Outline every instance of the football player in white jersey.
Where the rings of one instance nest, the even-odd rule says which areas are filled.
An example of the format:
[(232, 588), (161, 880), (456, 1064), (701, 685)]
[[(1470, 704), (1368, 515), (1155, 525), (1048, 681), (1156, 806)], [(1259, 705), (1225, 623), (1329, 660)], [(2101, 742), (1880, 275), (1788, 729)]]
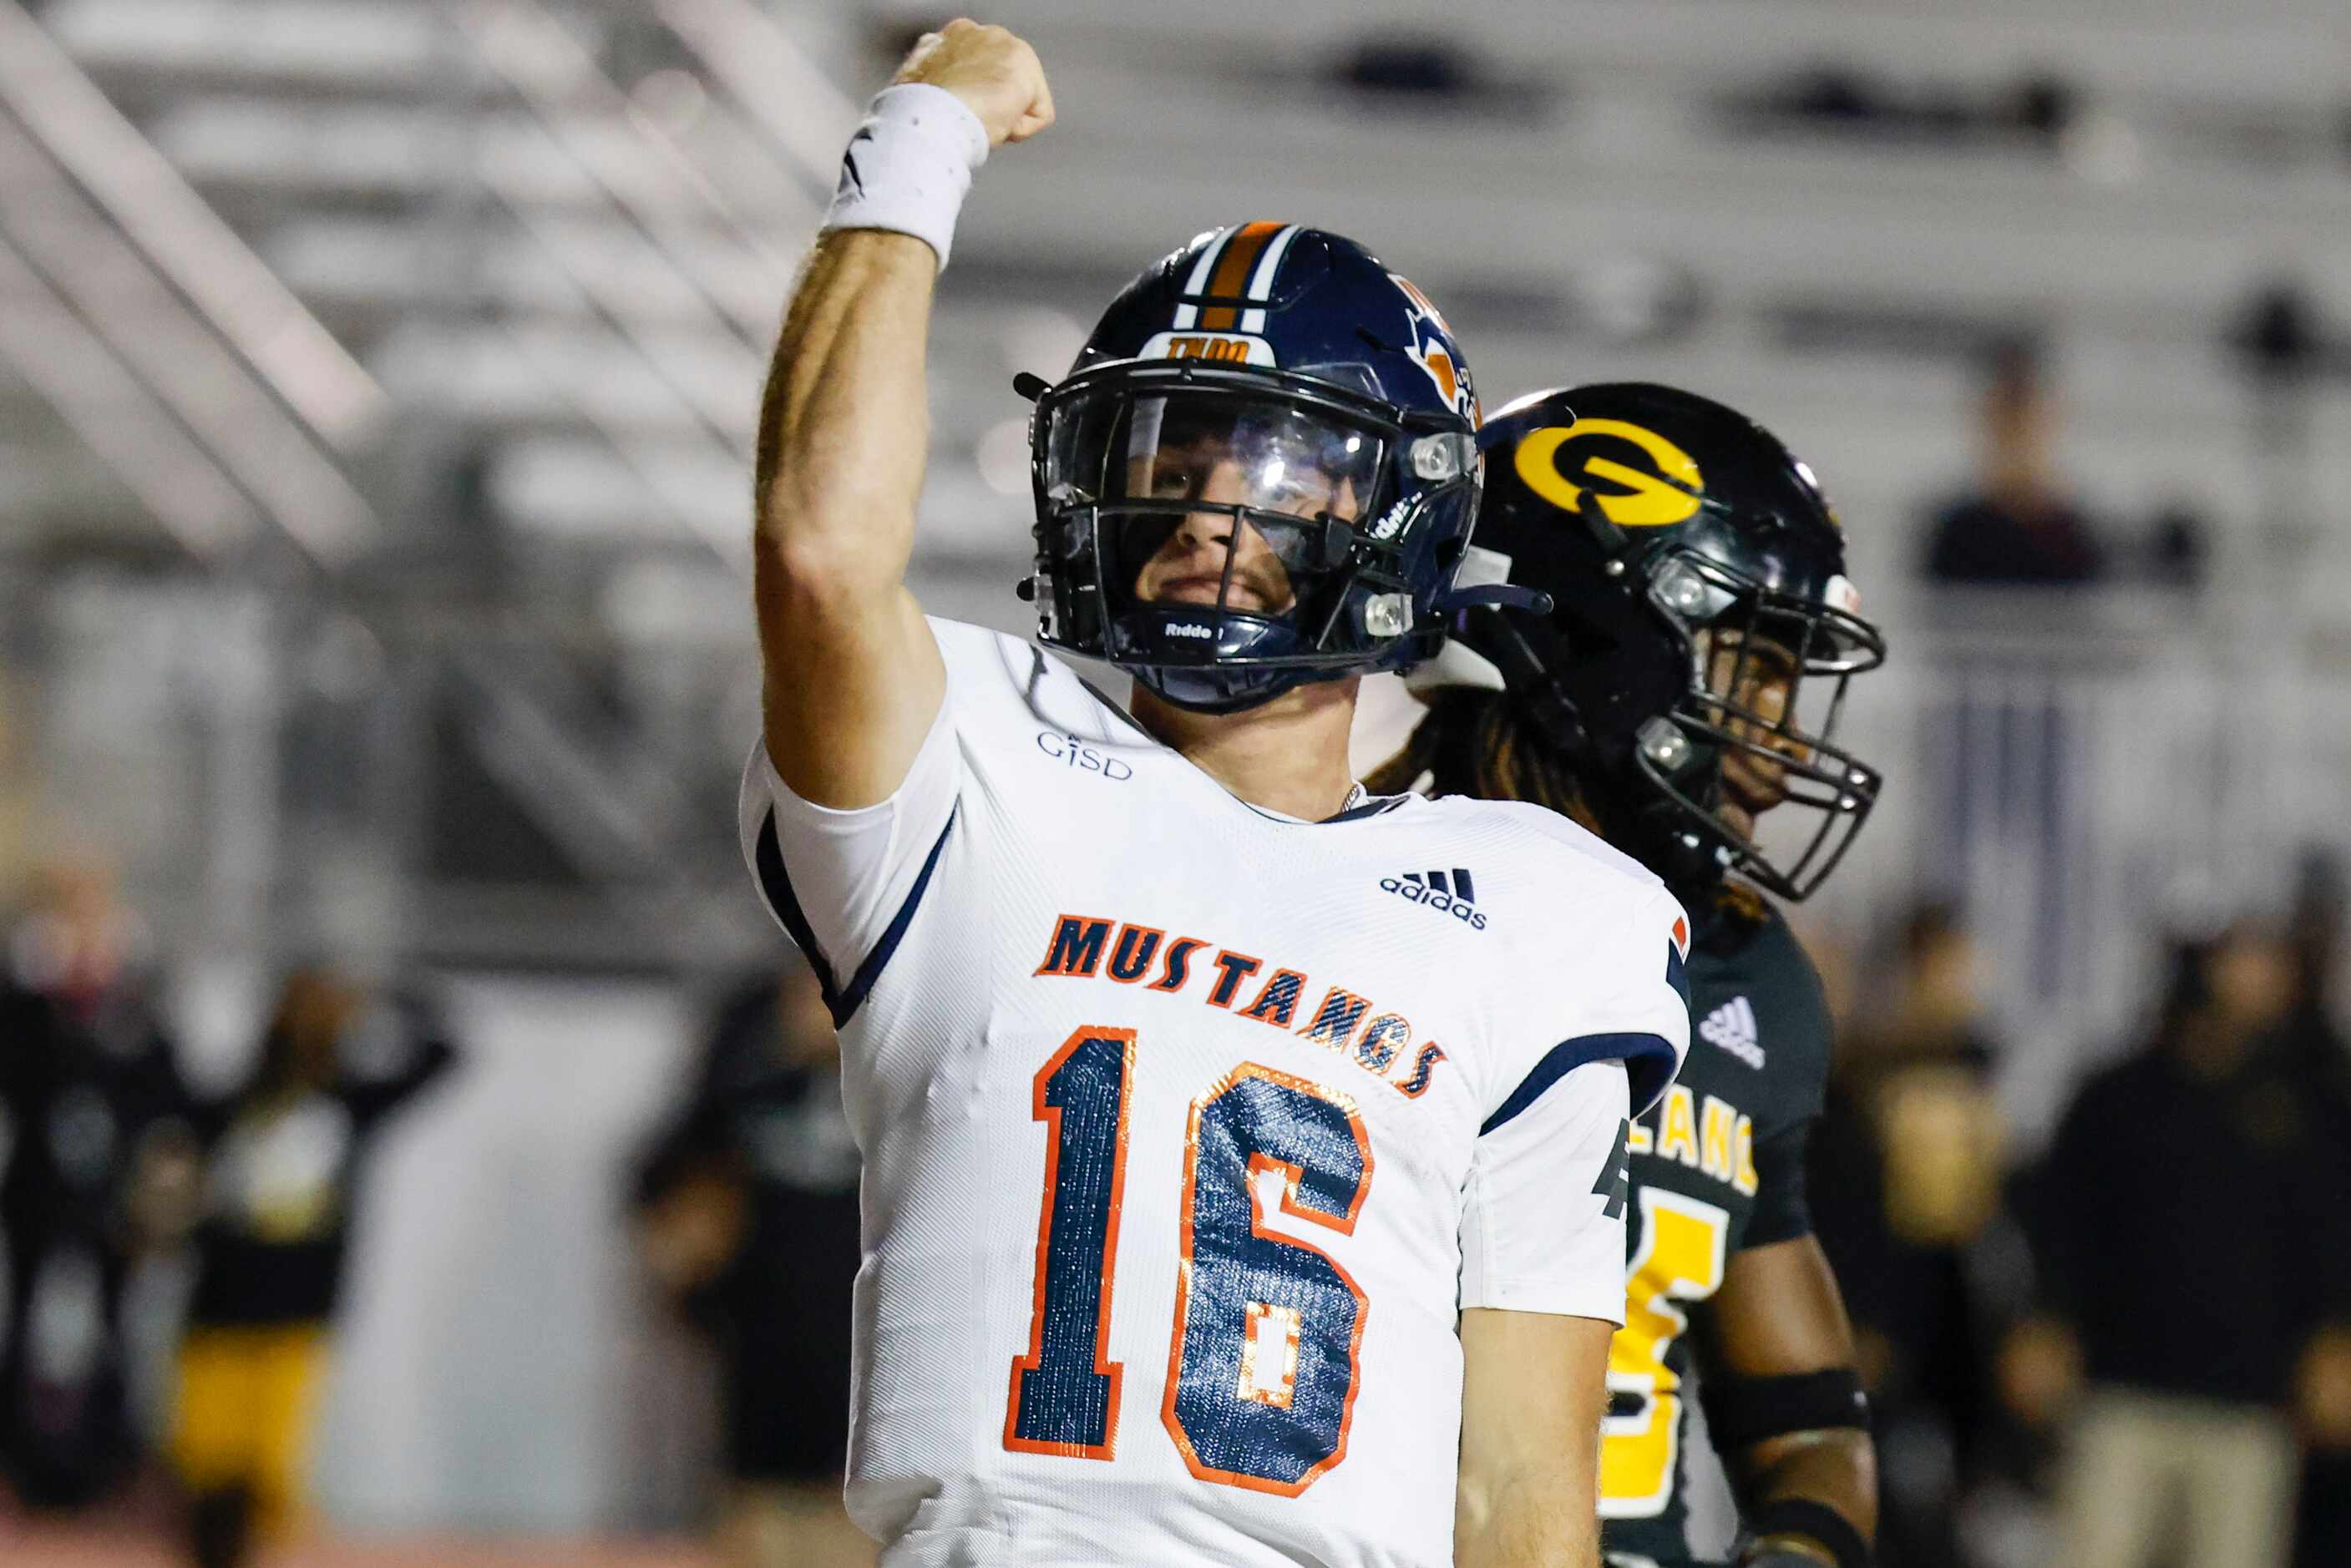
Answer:
[(1426, 659), (1456, 607), (1534, 596), (1452, 585), (1478, 496), (1475, 393), (1447, 328), (1424, 296), (1348, 240), (1300, 226), (1255, 223), (1203, 234), (1143, 274), (1110, 307), (1069, 378), (1033, 395), (1040, 639), (1121, 667), (1135, 679), (1131, 717), (1030, 643), (924, 616), (904, 585), (925, 448), (924, 350), (932, 291), (972, 169), (1051, 122), (1052, 104), (1034, 53), (1004, 30), (958, 23), (921, 43), (850, 145), (833, 208), (789, 306), (762, 412), (756, 545), (767, 720), (743, 781), (743, 844), (770, 908), (818, 971), (843, 1036), (845, 1104), (864, 1158), (848, 1501), (891, 1564), (1583, 1566), (1596, 1563), (1594, 1474), (1609, 1334), (1622, 1319), (1625, 1124), (1667, 1084), (1687, 1044), (1683, 913), (1657, 878), (1562, 817), (1529, 805), (1363, 795), (1345, 762), (1359, 675)]

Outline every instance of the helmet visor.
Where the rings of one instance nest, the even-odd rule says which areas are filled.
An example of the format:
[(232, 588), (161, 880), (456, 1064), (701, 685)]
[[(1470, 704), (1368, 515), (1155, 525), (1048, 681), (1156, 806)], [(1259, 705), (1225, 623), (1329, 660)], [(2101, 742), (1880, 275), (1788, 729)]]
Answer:
[(1328, 579), (1349, 560), (1357, 525), (1376, 502), (1390, 441), (1384, 431), (1337, 412), (1211, 388), (1142, 393), (1107, 386), (1049, 410), (1040, 474), (1050, 503), (1092, 510), (1103, 591), (1113, 613), (1139, 605), (1188, 605), (1288, 620), (1319, 607)]
[(1310, 522), (1328, 516), (1351, 524), (1362, 515), (1380, 470), (1384, 444), (1380, 436), (1322, 411), (1205, 392), (1136, 397), (1130, 402), (1111, 499), (1207, 501)]

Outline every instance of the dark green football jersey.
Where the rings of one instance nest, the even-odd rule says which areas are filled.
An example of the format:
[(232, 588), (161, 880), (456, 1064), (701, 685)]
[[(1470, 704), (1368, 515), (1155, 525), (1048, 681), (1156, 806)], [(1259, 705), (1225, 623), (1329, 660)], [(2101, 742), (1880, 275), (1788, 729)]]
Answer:
[(1610, 1366), (1611, 1410), (1604, 1430), (1601, 1497), (1604, 1549), (1612, 1563), (1679, 1564), (1690, 1562), (1684, 1490), (1690, 1425), (1691, 1334), (1734, 1252), (1804, 1236), (1812, 1228), (1803, 1195), (1803, 1146), (1822, 1106), (1833, 1032), (1818, 974), (1778, 911), (1744, 892), (1713, 890), (1683, 897), (1695, 925), (1686, 971), (1693, 1022), (1688, 1058), (1673, 1087), (1631, 1129), (1627, 1323), (1613, 1339)]

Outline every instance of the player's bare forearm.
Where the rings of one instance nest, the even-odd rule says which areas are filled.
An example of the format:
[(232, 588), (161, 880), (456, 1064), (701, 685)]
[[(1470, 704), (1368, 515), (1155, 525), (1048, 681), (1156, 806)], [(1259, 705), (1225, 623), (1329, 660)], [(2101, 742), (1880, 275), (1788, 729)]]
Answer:
[[(1873, 1443), (1867, 1432), (1855, 1428), (1831, 1428), (1785, 1434), (1751, 1446), (1727, 1464), (1744, 1512), (1753, 1513), (1762, 1503), (1791, 1499), (1817, 1502), (1834, 1511), (1868, 1539), (1876, 1534), (1877, 1483)], [(1802, 1549), (1803, 1542), (1792, 1539), (1781, 1542), (1791, 1549)], [(1834, 1562), (1824, 1551), (1818, 1553), (1824, 1561)]]
[[(820, 237), (789, 306), (762, 401), (755, 473), (755, 595), (763, 655), (767, 751), (793, 792), (820, 805), (852, 808), (885, 800), (904, 779), (944, 696), (945, 674), (935, 643), (904, 581), (912, 547), (928, 434), (925, 348), (936, 272), (946, 241), (860, 224), (872, 209), (835, 208), (839, 228)], [(1005, 29), (960, 19), (918, 41), (893, 81), (946, 92), (967, 109), (991, 147), (1025, 140), (1052, 123), (1052, 100), (1034, 50)], [(864, 178), (847, 169), (861, 194)]]
[(852, 230), (828, 234), (818, 239), (790, 300), (766, 385), (759, 424), (756, 468), (757, 536), (761, 560), (783, 567), (885, 582), (898, 581), (912, 546), (915, 502), (922, 483), (928, 431), (925, 395), (925, 345), (936, 267), (936, 256), (922, 239), (885, 230)]
[(755, 590), (765, 672), (766, 742), (779, 774), (797, 794), (823, 805), (851, 808), (887, 798), (904, 777), (940, 703), (945, 680), (934, 640), (903, 580), (911, 551), (926, 439), (925, 345), (936, 260), (928, 244), (904, 234), (862, 230), (831, 234), (819, 241), (789, 307), (763, 400), (757, 475)]
[[(1740, 1251), (1729, 1262), (1721, 1290), (1706, 1306), (1700, 1340), (1707, 1377), (1769, 1386), (1769, 1381), (1847, 1371), (1856, 1364), (1853, 1334), (1835, 1279), (1815, 1238), (1806, 1236)], [(1826, 1424), (1772, 1433), (1724, 1456), (1743, 1511), (1750, 1515), (1765, 1502), (1796, 1498), (1832, 1508), (1866, 1538), (1876, 1532), (1877, 1492), (1874, 1447), (1865, 1428)]]
[(1493, 1479), (1497, 1487), (1481, 1506), (1471, 1505), (1467, 1482), (1457, 1512), (1455, 1559), (1458, 1568), (1599, 1568), (1596, 1511), (1574, 1504), (1560, 1473), (1551, 1469), (1538, 1469)]
[(1600, 1320), (1473, 1308), (1463, 1313), (1460, 1330), (1464, 1356), (1462, 1426), (1455, 1544), (1457, 1568), (1598, 1568), (1596, 1483), (1599, 1421), (1604, 1410), (1606, 1355), (1613, 1325)]

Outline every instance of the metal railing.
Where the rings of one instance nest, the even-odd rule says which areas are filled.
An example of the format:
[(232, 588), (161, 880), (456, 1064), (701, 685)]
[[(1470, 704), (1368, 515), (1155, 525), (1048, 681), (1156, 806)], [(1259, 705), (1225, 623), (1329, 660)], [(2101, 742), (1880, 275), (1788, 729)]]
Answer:
[[(103, 378), (108, 363), (139, 385), (149, 409), (165, 409), (190, 439), (163, 438), (152, 449), (103, 436), (91, 448), (142, 497), (166, 493), (188, 464), (191, 441), (311, 559), (331, 566), (348, 562), (380, 531), (372, 507), (348, 478), (342, 463), (378, 436), (388, 404), (376, 384), (15, 0), (0, 3), (0, 178), (11, 198), (0, 206), (0, 234), (52, 296), (68, 302), (90, 328), (61, 343)], [(178, 537), (204, 551), (233, 542), (221, 527), (193, 526), (190, 503), (170, 498), (158, 513)], [(241, 510), (199, 491), (189, 499), (228, 529)], [(36, 387), (56, 388), (72, 370), (32, 373)]]
[[(348, 566), (381, 536), (375, 510), (351, 474), (402, 409), (16, 0), (0, 0), (0, 177), (11, 197), (0, 211), (0, 284), (13, 302), (0, 352), (199, 559), (224, 558), (254, 541), (265, 518), (326, 567)], [(591, 307), (586, 332), (610, 332), (686, 412), (687, 439), (730, 465), (748, 469), (756, 386), (792, 259), (780, 236), (814, 225), (810, 177), (747, 127), (737, 140), (754, 159), (707, 172), (641, 111), (539, 0), (453, 0), (442, 6), (456, 72), (503, 86), (505, 98), (466, 92), (436, 108), (451, 130), (452, 182), (491, 195)], [(470, 654), (462, 644), (432, 656), (472, 697), (465, 735), (524, 809), (597, 875), (664, 885), (680, 836), (614, 747), (542, 665)], [(501, 342), (606, 441), (675, 519), (701, 527), (707, 511), (667, 492), (674, 471), (663, 445), (579, 395), (535, 324), (475, 312), (472, 325)], [(794, 57), (779, 34), (720, 5), (674, 6), (705, 48), (751, 37), (768, 60)], [(569, 161), (588, 198), (555, 210), (515, 161), (516, 133), (538, 167)], [(214, 858), (193, 850), (184, 865), (148, 867), (156, 883), (191, 889), (221, 880)], [(674, 281), (661, 292), (695, 308), (657, 317), (642, 309), (634, 283), (650, 275)], [(373, 604), (358, 612), (387, 643), (400, 641), (400, 610)], [(702, 533), (730, 566), (745, 566), (741, 529)], [(288, 605), (273, 635), (295, 639), (321, 607)], [(478, 134), (482, 116), (521, 109), (496, 142)], [(201, 617), (210, 600), (200, 588), (179, 609)], [(200, 659), (182, 670), (202, 687), (211, 665)], [(217, 612), (243, 595), (225, 585)]]

